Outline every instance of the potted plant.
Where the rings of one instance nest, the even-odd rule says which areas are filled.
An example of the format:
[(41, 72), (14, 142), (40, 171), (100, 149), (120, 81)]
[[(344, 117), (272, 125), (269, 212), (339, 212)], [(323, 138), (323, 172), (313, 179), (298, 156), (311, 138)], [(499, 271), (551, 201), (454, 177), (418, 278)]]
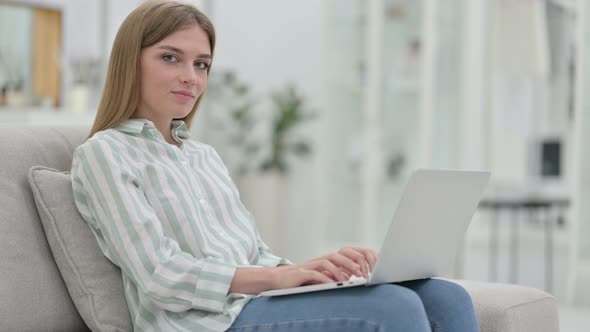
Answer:
[(305, 157), (311, 154), (310, 143), (296, 134), (299, 128), (314, 117), (314, 113), (308, 109), (304, 98), (291, 83), (271, 93), (268, 104), (256, 97), (248, 84), (240, 80), (234, 71), (218, 72), (210, 77), (206, 101), (208, 110), (204, 113), (206, 126), (200, 132), (210, 144), (214, 144), (225, 162), (239, 189), (242, 201), (255, 218), (262, 237), (269, 246), (280, 253), (283, 242), (280, 236), (281, 232), (287, 193), (287, 177), (293, 158)]
[(310, 143), (301, 138), (296, 138), (292, 135), (296, 129), (306, 122), (310, 120), (315, 116), (313, 112), (306, 109), (304, 99), (296, 90), (294, 84), (288, 84), (284, 89), (276, 91), (271, 94), (272, 108), (272, 112), (270, 120), (270, 135), (269, 139), (270, 149), (268, 156), (261, 163), (259, 169), (262, 172), (277, 172), (281, 175), (285, 175), (289, 171), (288, 158), (292, 155), (298, 157), (303, 157), (308, 156), (311, 152)]
[(308, 109), (303, 96), (299, 94), (293, 84), (288, 84), (283, 88), (271, 93), (271, 102), (270, 113), (264, 120), (268, 131), (267, 136), (258, 142), (261, 158), (253, 158), (258, 161), (255, 171), (249, 172), (239, 179), (239, 186), (242, 193), (242, 200), (246, 206), (254, 215), (263, 240), (279, 255), (287, 252), (289, 239), (282, 237), (288, 227), (285, 211), (287, 207), (287, 175), (290, 170), (290, 162), (295, 158), (305, 157), (311, 154), (311, 147), (309, 142), (302, 138), (297, 136), (297, 130), (316, 115)]

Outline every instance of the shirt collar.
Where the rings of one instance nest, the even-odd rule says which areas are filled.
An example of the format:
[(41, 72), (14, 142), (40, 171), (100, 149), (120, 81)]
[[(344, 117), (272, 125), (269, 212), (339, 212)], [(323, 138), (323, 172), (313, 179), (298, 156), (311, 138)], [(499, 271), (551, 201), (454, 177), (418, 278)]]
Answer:
[(187, 127), (184, 121), (182, 120), (173, 120), (171, 124), (171, 133), (172, 137), (175, 141), (179, 143), (183, 143), (182, 141), (190, 138), (190, 132)]
[(144, 119), (127, 119), (122, 122), (114, 128), (116, 129), (123, 132), (131, 134), (138, 134), (142, 132), (145, 126), (152, 125), (155, 129), (155, 127), (151, 121)]
[[(131, 134), (138, 134), (147, 129), (150, 130), (157, 130), (157, 129), (151, 120), (134, 118), (132, 119), (128, 119), (119, 124), (116, 129), (123, 132)], [(182, 141), (190, 138), (190, 133), (184, 121), (182, 120), (173, 120), (171, 124), (171, 133), (172, 137), (175, 141), (179, 143), (183, 143)]]

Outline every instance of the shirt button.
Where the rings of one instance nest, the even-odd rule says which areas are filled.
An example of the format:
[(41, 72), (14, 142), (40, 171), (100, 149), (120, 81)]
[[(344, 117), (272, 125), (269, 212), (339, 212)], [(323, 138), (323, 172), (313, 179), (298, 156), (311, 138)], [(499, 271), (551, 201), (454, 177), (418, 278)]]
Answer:
[(188, 161), (182, 161), (182, 163), (184, 166), (188, 166), (189, 165)]
[(202, 198), (198, 200), (200, 201), (199, 202), (202, 204), (206, 204), (206, 200)]

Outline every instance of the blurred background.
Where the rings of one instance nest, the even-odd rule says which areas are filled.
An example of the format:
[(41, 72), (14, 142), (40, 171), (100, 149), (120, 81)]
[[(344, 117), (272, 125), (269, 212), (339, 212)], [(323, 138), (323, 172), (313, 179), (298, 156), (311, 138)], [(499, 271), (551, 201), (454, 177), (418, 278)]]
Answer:
[[(560, 302), (562, 331), (586, 331), (590, 323), (590, 136), (590, 98), (585, 93), (590, 87), (590, 2), (584, 0), (249, 0), (193, 0), (212, 20), (217, 30), (217, 45), (207, 95), (192, 129), (195, 138), (215, 146), (225, 161), (248, 208), (254, 213), (264, 239), (277, 253), (296, 262), (322, 255), (346, 245), (365, 245), (378, 250), (406, 182), (415, 168), (440, 168), (490, 170), (493, 176), (469, 229), (462, 251), (458, 253), (453, 277), (519, 284), (540, 288), (555, 295)], [(0, 0), (0, 122), (19, 124), (60, 124), (91, 125), (100, 96), (111, 46), (120, 23), (142, 0)]]

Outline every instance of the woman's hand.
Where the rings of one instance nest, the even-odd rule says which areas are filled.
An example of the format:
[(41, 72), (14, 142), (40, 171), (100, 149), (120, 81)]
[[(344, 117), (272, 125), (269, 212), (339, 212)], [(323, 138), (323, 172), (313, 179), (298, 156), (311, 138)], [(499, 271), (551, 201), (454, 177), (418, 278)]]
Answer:
[(377, 255), (375, 251), (367, 248), (350, 246), (342, 248), (338, 252), (329, 254), (300, 264), (284, 265), (272, 268), (258, 268), (242, 267), (238, 268), (235, 275), (230, 288), (230, 293), (257, 294), (268, 289), (280, 289), (339, 281), (346, 281), (353, 275), (367, 278), (369, 273), (373, 270)]
[(376, 252), (370, 249), (361, 247), (344, 247), (337, 252), (314, 259), (301, 264), (281, 266), (277, 268), (275, 282), (272, 289), (296, 287), (303, 285), (323, 283), (348, 280), (351, 275), (368, 278), (368, 273), (373, 270), (377, 256)]

